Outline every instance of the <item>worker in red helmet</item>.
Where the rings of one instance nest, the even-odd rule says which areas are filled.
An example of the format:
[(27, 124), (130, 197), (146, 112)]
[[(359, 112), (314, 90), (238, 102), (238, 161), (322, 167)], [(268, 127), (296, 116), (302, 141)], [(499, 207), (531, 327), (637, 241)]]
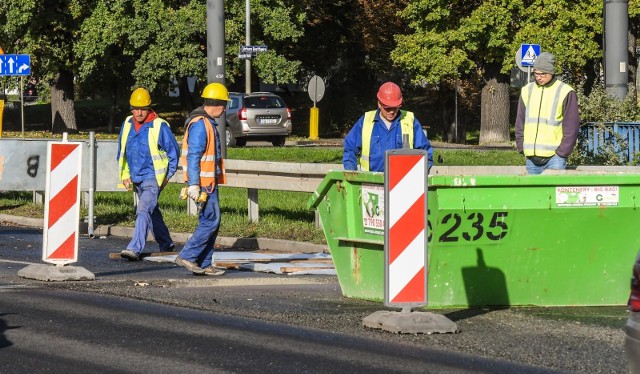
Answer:
[(421, 125), (412, 112), (400, 110), (403, 100), (402, 93), (399, 86), (392, 82), (386, 82), (379, 89), (377, 94), (378, 106), (377, 110), (367, 112), (357, 121), (349, 132), (344, 141), (343, 165), (345, 170), (357, 170), (379, 172), (384, 172), (385, 151), (403, 148), (403, 138), (407, 139), (407, 148), (427, 150), (428, 156), (428, 169), (433, 166), (433, 149), (423, 130)]

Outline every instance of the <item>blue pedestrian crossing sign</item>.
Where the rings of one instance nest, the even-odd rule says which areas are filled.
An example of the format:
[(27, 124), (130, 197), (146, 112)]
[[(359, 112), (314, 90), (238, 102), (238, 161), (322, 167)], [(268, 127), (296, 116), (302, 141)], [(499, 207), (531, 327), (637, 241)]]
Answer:
[(521, 65), (524, 67), (529, 67), (533, 66), (534, 61), (540, 53), (541, 49), (540, 45), (536, 44), (521, 44)]
[(30, 69), (30, 55), (26, 54), (0, 54), (0, 76), (27, 76), (31, 74)]

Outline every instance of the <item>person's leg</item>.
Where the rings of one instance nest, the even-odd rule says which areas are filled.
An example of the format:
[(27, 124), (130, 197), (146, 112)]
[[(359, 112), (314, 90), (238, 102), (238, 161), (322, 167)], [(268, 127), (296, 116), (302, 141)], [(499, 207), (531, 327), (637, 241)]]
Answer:
[[(155, 208), (151, 214), (151, 227), (153, 231), (154, 237), (159, 246), (160, 251), (166, 251), (174, 248), (174, 244), (171, 238), (169, 230), (164, 222), (163, 217), (158, 204), (157, 203)], [(161, 192), (159, 189), (158, 196)]]
[(138, 203), (136, 213), (136, 219), (133, 236), (127, 248), (138, 254), (142, 252), (145, 246), (148, 233), (151, 225), (151, 213), (157, 206), (158, 187), (157, 182), (155, 180), (146, 180), (139, 184), (135, 185), (138, 196)]
[(545, 169), (558, 170), (562, 170), (566, 169), (567, 161), (566, 163), (566, 158), (561, 157), (556, 154), (556, 155), (552, 156), (551, 158), (545, 166)]
[(209, 194), (207, 202), (203, 210), (206, 217), (211, 224), (212, 230), (209, 239), (202, 252), (198, 257), (196, 262), (203, 268), (205, 268), (213, 264), (214, 245), (219, 231), (221, 217), (220, 210), (218, 192), (217, 188), (210, 194)]
[(526, 164), (525, 164), (528, 174), (535, 175), (541, 174), (544, 170), (544, 167), (540, 166), (536, 166), (531, 160), (527, 158), (526, 160)]
[[(217, 188), (211, 195), (210, 193), (204, 208), (199, 211), (199, 221), (198, 225), (191, 236), (187, 241), (178, 256), (185, 260), (198, 263), (200, 266), (201, 262), (197, 262), (203, 252), (207, 251), (211, 241), (211, 237), (217, 234), (217, 230), (219, 226), (219, 207), (217, 204)], [(214, 202), (217, 207), (217, 212), (214, 212)], [(214, 199), (210, 198), (215, 194), (216, 198)]]

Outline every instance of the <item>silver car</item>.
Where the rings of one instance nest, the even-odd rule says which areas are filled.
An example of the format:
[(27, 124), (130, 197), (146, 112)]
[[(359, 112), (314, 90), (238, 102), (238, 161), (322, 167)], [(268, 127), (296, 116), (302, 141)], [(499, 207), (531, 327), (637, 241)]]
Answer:
[(630, 313), (625, 329), (626, 336), (625, 339), (625, 349), (629, 366), (629, 373), (640, 374), (640, 252), (638, 252), (633, 268), (633, 273), (631, 281), (631, 292), (628, 304), (628, 308)]
[(226, 137), (228, 147), (245, 146), (247, 141), (254, 140), (270, 141), (275, 146), (283, 146), (287, 137), (292, 133), (291, 113), (283, 99), (278, 95), (267, 92), (257, 92), (248, 94), (231, 92), (226, 111), (226, 120), (227, 124)]

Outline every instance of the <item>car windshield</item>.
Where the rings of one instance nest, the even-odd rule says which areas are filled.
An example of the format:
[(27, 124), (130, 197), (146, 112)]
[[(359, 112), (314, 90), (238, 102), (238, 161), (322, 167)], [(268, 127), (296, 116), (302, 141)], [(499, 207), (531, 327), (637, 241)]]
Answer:
[(278, 97), (270, 96), (258, 96), (254, 97), (245, 97), (245, 107), (250, 108), (264, 109), (271, 108), (283, 108), (287, 105)]

